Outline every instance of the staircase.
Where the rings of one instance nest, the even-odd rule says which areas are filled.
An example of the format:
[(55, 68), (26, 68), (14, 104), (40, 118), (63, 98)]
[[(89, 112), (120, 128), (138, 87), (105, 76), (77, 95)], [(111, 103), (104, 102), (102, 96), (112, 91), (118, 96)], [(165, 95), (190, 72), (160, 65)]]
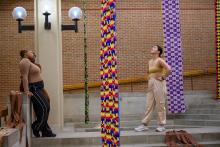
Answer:
[[(199, 143), (204, 145), (204, 147), (220, 147), (220, 101), (214, 100), (212, 92), (207, 91), (192, 91), (188, 92), (185, 92), (185, 98), (187, 106), (187, 112), (183, 114), (167, 114), (167, 124), (166, 126), (167, 130), (171, 130), (176, 129), (176, 130), (183, 129), (192, 134), (196, 138)], [(165, 132), (160, 132), (162, 133), (155, 132), (156, 124), (156, 119), (155, 115), (154, 115), (150, 125), (150, 130), (142, 132), (135, 132), (134, 128), (139, 125), (144, 112), (145, 107), (146, 95), (142, 93), (122, 93), (121, 96), (121, 112), (121, 119), (120, 123), (121, 133), (121, 147), (163, 147), (167, 146), (164, 144)], [(58, 132), (56, 138), (32, 138), (32, 146), (36, 147), (96, 147), (101, 146), (100, 137), (99, 119), (99, 114), (91, 113), (92, 118), (91, 119), (92, 121), (88, 124), (86, 126), (82, 120), (71, 120), (68, 118), (65, 119), (65, 126), (63, 132)], [(79, 95), (72, 95), (72, 97), (79, 97)], [(94, 105), (96, 100), (91, 100)], [(92, 96), (98, 101), (96, 96)], [(92, 112), (98, 112), (96, 109)], [(67, 97), (71, 97), (68, 94)]]

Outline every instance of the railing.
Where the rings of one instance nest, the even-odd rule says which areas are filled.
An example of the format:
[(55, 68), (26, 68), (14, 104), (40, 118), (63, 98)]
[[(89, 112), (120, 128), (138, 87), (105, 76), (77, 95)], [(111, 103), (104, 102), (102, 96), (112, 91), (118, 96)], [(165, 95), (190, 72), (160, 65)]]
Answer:
[[(199, 76), (208, 75), (216, 74), (216, 69), (209, 69), (207, 70), (197, 70), (187, 71), (183, 73), (184, 78), (185, 77), (187, 77), (191, 78), (191, 87), (192, 87), (191, 89), (193, 90), (193, 77)], [(119, 80), (119, 83), (120, 85), (131, 84), (131, 89), (133, 89), (132, 83), (133, 84), (134, 83), (147, 82), (148, 80), (147, 76), (145, 77), (138, 77), (134, 78), (124, 79)], [(84, 83), (77, 83), (79, 84), (68, 85), (64, 85), (64, 91), (68, 91), (75, 90), (83, 89), (84, 87)], [(101, 83), (102, 82), (91, 82), (89, 83), (88, 84), (89, 88), (93, 88), (100, 87)]]

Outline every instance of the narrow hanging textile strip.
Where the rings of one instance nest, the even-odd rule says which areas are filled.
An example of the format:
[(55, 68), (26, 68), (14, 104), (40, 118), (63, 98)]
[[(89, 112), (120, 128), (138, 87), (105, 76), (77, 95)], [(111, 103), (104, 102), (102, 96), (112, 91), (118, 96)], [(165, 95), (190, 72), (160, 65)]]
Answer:
[(169, 112), (174, 113), (182, 113), (186, 111), (183, 92), (183, 61), (182, 56), (181, 39), (180, 18), (180, 8), (179, 4), (180, 4), (179, 0), (163, 0), (163, 20), (164, 42), (164, 46), (165, 50), (166, 62), (170, 65), (172, 69), (172, 73), (171, 74), (167, 79), (168, 101), (168, 106)]
[(120, 146), (120, 142), (119, 121), (119, 97), (118, 90), (117, 67), (116, 44), (116, 0), (101, 0), (102, 7), (101, 22), (101, 44), (102, 46), (100, 52), (100, 63), (101, 61), (100, 73), (102, 82), (101, 87), (101, 130), (102, 146), (105, 147), (116, 147)]
[(215, 24), (216, 36), (216, 68), (217, 74), (216, 74), (217, 90), (217, 98), (220, 99), (220, 0), (215, 0), (215, 22), (216, 26)]

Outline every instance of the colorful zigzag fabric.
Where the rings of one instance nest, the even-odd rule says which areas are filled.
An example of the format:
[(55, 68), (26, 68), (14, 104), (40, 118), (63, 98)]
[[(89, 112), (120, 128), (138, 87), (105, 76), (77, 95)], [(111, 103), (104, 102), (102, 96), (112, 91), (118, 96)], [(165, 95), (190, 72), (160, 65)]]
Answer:
[(116, 0), (101, 0), (102, 7), (101, 22), (101, 41), (100, 60), (101, 64), (100, 73), (102, 82), (101, 87), (101, 130), (102, 146), (105, 147), (116, 147), (120, 146), (120, 142), (119, 119), (119, 97), (118, 90), (117, 67), (116, 44)]

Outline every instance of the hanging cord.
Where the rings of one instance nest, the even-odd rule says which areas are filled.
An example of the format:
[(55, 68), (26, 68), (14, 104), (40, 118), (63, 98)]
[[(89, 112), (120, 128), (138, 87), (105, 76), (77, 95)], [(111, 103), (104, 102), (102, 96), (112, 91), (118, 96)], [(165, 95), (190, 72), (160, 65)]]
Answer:
[(87, 36), (86, 27), (87, 23), (86, 10), (86, 6), (87, 0), (83, 0), (83, 11), (84, 27), (84, 75), (85, 89), (84, 87), (85, 91), (85, 123), (88, 124), (89, 120), (89, 101), (88, 86), (88, 75), (87, 60)]

